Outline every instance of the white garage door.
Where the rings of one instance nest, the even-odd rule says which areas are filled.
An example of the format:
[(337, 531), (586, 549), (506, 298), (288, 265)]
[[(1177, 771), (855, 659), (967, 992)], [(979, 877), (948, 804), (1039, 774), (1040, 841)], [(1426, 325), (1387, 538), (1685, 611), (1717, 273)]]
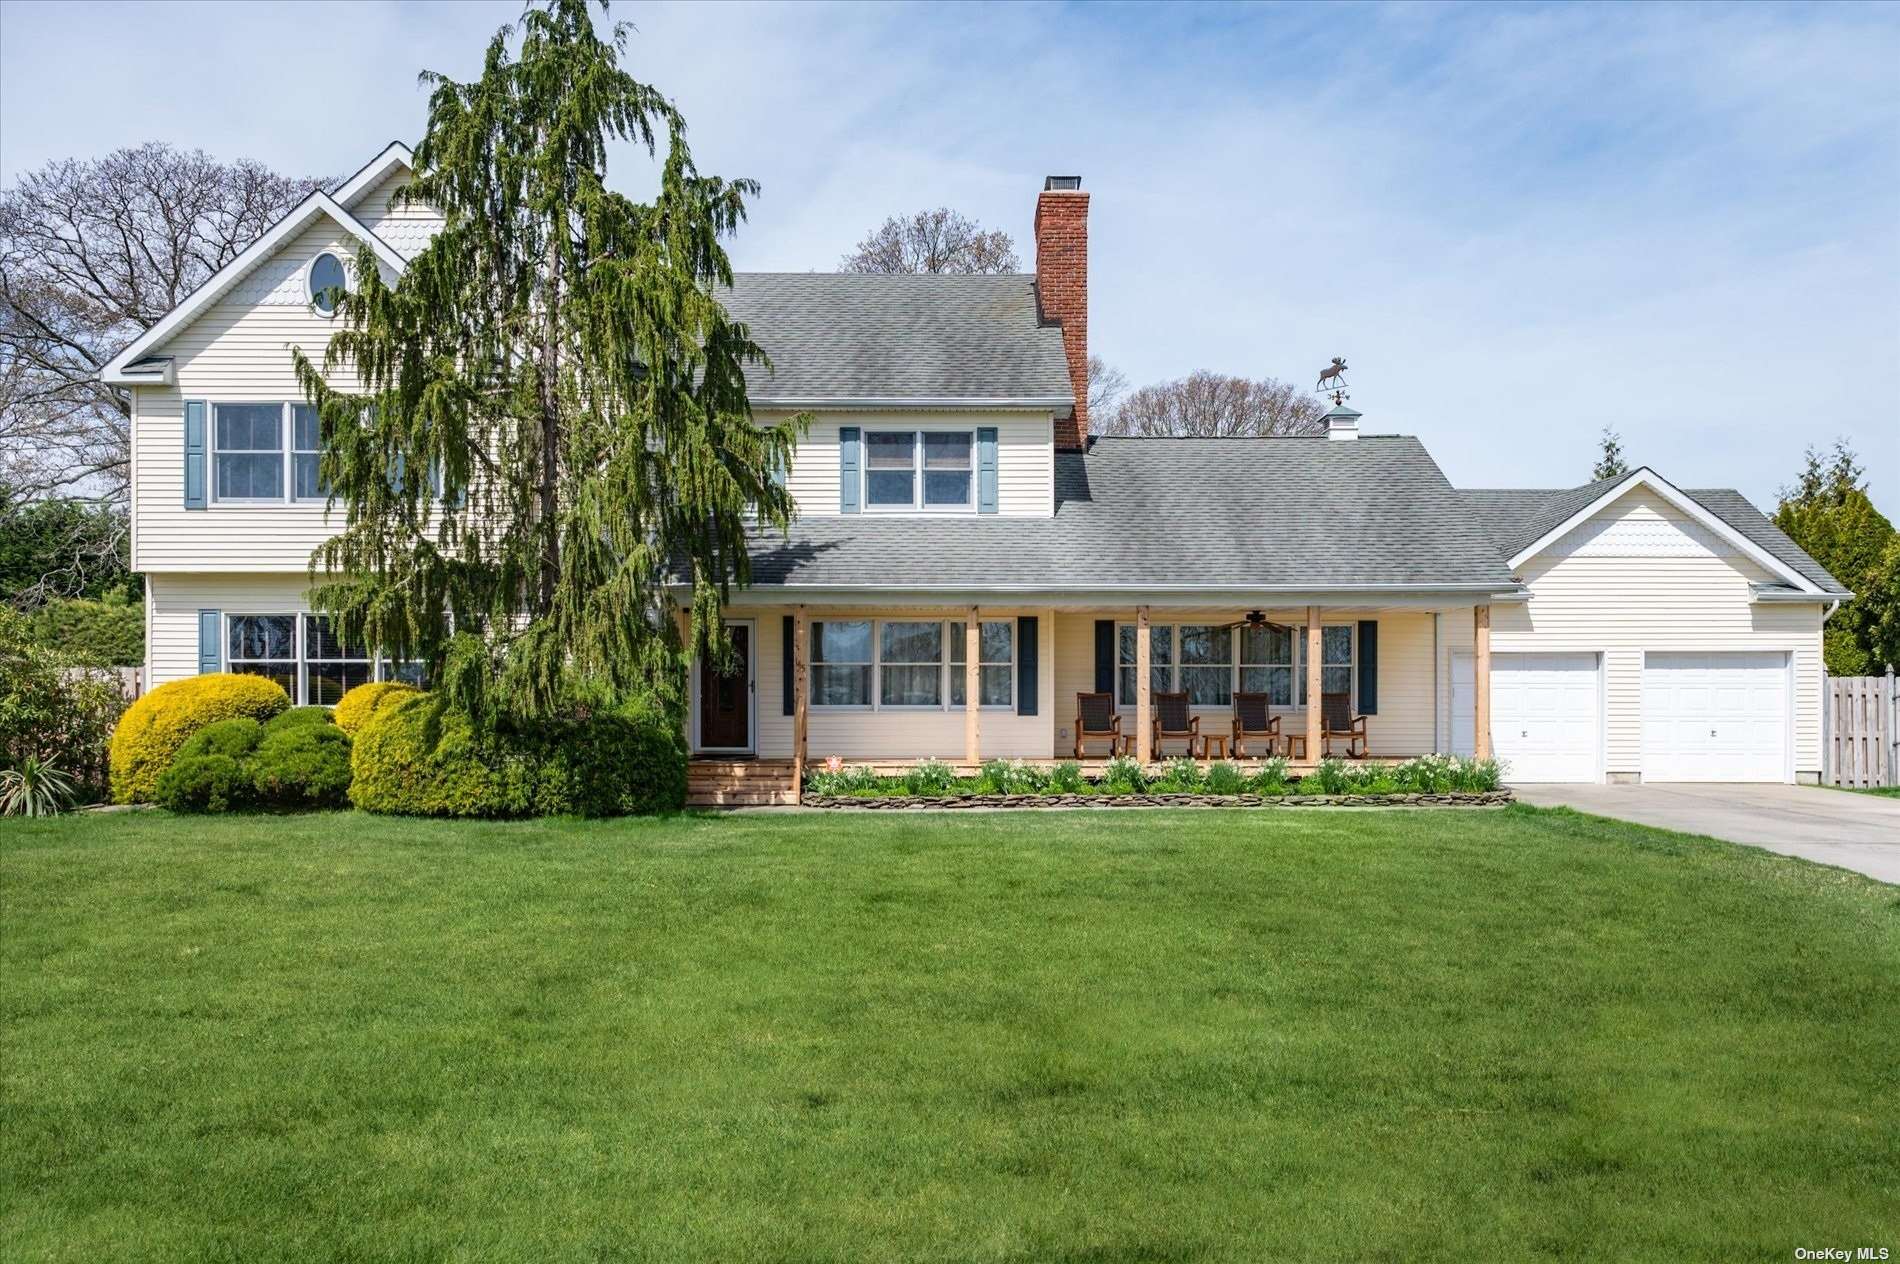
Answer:
[(1788, 780), (1786, 752), (1788, 718), (1786, 657), (1785, 653), (1650, 653), (1645, 656), (1643, 687), (1643, 777), (1644, 781), (1733, 782), (1780, 782)]
[[(1597, 655), (1590, 653), (1492, 655), (1491, 671), (1492, 739), (1495, 755), (1505, 763), (1506, 778), (1513, 782), (1594, 782), (1600, 780), (1601, 714)], [(1474, 747), (1473, 664), (1469, 654), (1453, 659), (1453, 750), (1468, 754)]]

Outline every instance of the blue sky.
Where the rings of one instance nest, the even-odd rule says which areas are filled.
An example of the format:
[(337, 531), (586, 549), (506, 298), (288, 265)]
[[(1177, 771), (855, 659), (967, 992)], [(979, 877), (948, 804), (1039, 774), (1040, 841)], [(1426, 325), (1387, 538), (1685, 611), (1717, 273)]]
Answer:
[[(1878, 503), (1900, 512), (1900, 75), (1900, 7), (1888, 6), (792, 6), (615, 4), (612, 15), (637, 25), (632, 67), (682, 106), (701, 168), (765, 184), (732, 254), (740, 269), (826, 269), (885, 214), (947, 203), (1014, 235), (1027, 265), (1034, 195), (1045, 173), (1080, 173), (1092, 196), (1092, 348), (1140, 383), (1204, 368), (1307, 382), (1332, 355), (1347, 355), (1366, 429), (1419, 434), (1460, 485), (1567, 485), (1586, 478), (1601, 426), (1621, 430), (1627, 454), (1684, 486), (1735, 485), (1767, 508), (1808, 445), (1847, 435), (1864, 456)], [(48, 160), (157, 139), (305, 173), (348, 173), (389, 138), (414, 140), (424, 117), (419, 68), (471, 76), (488, 37), (518, 4), (41, 5), (11, 0), (0, 7), (0, 180)], [(629, 193), (648, 187), (647, 160), (629, 152), (613, 171)]]

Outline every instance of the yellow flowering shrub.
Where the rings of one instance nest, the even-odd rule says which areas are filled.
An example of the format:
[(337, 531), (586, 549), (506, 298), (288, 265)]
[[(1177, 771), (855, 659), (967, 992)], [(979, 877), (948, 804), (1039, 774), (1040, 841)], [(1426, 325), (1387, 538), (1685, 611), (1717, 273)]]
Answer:
[(279, 684), (259, 676), (233, 673), (208, 673), (164, 684), (141, 697), (126, 710), (114, 732), (109, 749), (110, 783), (115, 803), (149, 802), (160, 775), (169, 767), (180, 748), (199, 730), (220, 720), (246, 717), (262, 722), (289, 708), (290, 700)]
[(332, 717), (336, 725), (346, 734), (354, 737), (366, 722), (383, 707), (402, 698), (423, 692), (410, 684), (391, 681), (359, 685), (347, 691), (335, 705)]

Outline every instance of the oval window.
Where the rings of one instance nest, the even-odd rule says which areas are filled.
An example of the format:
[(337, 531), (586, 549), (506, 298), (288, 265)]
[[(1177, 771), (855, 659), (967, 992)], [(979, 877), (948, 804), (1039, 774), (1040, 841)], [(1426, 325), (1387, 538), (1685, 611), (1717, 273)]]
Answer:
[(335, 296), (328, 291), (343, 289), (346, 281), (345, 271), (338, 257), (330, 253), (324, 253), (317, 256), (310, 265), (308, 280), (309, 296), (314, 309), (327, 316), (333, 314), (336, 306)]

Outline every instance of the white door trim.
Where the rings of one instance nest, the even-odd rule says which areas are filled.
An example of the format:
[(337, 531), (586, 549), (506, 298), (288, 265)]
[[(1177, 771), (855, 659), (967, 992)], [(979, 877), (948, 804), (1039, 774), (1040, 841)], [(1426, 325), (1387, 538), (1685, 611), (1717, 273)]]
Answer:
[(1740, 647), (1731, 644), (1712, 648), (1697, 647), (1644, 649), (1640, 654), (1638, 682), (1638, 751), (1642, 781), (1650, 782), (1647, 733), (1647, 683), (1651, 657), (1700, 656), (1716, 657), (1780, 655), (1782, 659), (1781, 674), (1782, 681), (1781, 768), (1782, 784), (1795, 783), (1797, 692), (1795, 665), (1796, 650), (1786, 646)]
[(729, 619), (725, 622), (731, 626), (748, 628), (746, 673), (748, 713), (748, 744), (737, 747), (708, 747), (701, 742), (701, 722), (700, 689), (701, 665), (699, 655), (695, 653), (690, 674), (691, 745), (694, 752), (730, 754), (756, 754), (758, 741), (757, 696), (757, 676), (758, 634), (756, 621), (749, 619)]

